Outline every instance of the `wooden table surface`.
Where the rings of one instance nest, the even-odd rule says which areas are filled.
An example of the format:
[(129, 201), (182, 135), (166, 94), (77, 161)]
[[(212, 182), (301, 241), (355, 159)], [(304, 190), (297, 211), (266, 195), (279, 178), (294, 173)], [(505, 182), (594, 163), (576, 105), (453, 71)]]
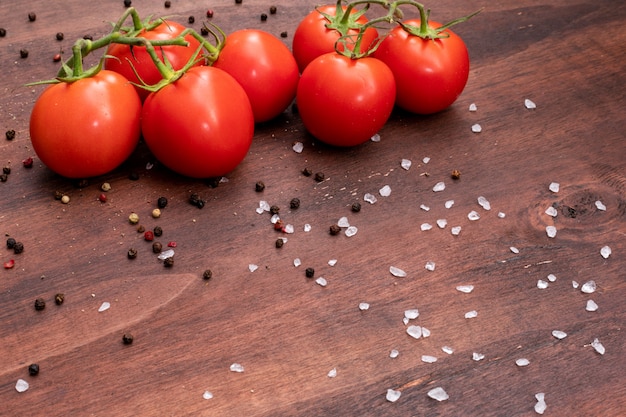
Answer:
[[(546, 416), (626, 416), (625, 254), (626, 250), (626, 88), (626, 3), (617, 1), (562, 0), (438, 1), (430, 3), (433, 19), (446, 21), (484, 7), (483, 13), (456, 28), (470, 50), (472, 67), (467, 87), (454, 106), (438, 115), (422, 117), (396, 111), (376, 141), (351, 149), (333, 149), (311, 139), (292, 110), (256, 129), (253, 145), (244, 162), (217, 187), (175, 175), (157, 164), (142, 144), (126, 164), (112, 173), (81, 184), (56, 176), (38, 161), (28, 170), (20, 162), (33, 155), (28, 128), (30, 110), (43, 87), (28, 87), (24, 84), (53, 77), (59, 67), (51, 58), (83, 35), (102, 36), (125, 9), (121, 0), (100, 2), (27, 0), (0, 4), (0, 25), (8, 32), (0, 40), (0, 127), (17, 132), (14, 140), (0, 140), (0, 165), (12, 167), (7, 181), (0, 183), (0, 233), (24, 243), (24, 252), (16, 255), (2, 244), (0, 261), (15, 260), (15, 268), (0, 271), (0, 416), (535, 416), (536, 393), (545, 393)], [(315, 1), (173, 1), (169, 10), (159, 1), (137, 0), (132, 2), (143, 17), (171, 15), (182, 23), (194, 14), (198, 30), (209, 6), (216, 12), (212, 21), (227, 32), (246, 27), (262, 28), (278, 36), (285, 30), (289, 46), (298, 21), (314, 7)], [(163, 227), (162, 243), (176, 241), (175, 264), (167, 269), (127, 219), (135, 211), (146, 228)], [(280, 207), (280, 217), (296, 231), (285, 236), (274, 230), (268, 213), (256, 214), (261, 200)], [(329, 227), (343, 217), (359, 230), (355, 236), (329, 235)], [(430, 336), (414, 339), (406, 332), (411, 324), (430, 330)], [(170, 201), (158, 220), (150, 215), (161, 195)], [(429, 390), (442, 386), (450, 399), (440, 402), (428, 397)], [(208, 201), (202, 210), (187, 203), (192, 192)], [(305, 168), (326, 174), (321, 184), (300, 172)], [(103, 182), (111, 183), (106, 204), (97, 201)], [(419, 317), (404, 323), (405, 310), (419, 309)], [(260, 15), (276, 4), (278, 12), (261, 23)], [(395, 403), (385, 399), (389, 388), (402, 393)], [(582, 293), (581, 286), (594, 279), (596, 292)], [(69, 205), (54, 199), (55, 191), (69, 195)], [(18, 380), (28, 381), (29, 389), (20, 393), (15, 388)], [(600, 355), (591, 344), (597, 338), (607, 351)], [(28, 365), (38, 363), (40, 375), (29, 376)], [(48, 303), (42, 312), (33, 307), (37, 297)], [(406, 278), (390, 274), (391, 266), (406, 271)], [(138, 259), (127, 260), (127, 250), (138, 248)], [(134, 335), (134, 344), (122, 344), (125, 332)], [(63, 305), (53, 303), (57, 292), (66, 295)], [(301, 154), (291, 149), (295, 141), (305, 144)], [(297, 210), (288, 207), (295, 196), (302, 202)], [(281, 249), (274, 247), (278, 237), (289, 239)], [(554, 225), (558, 235), (550, 239), (545, 230)], [(481, 195), (491, 204), (488, 211), (478, 203)], [(266, 183), (264, 192), (254, 191), (257, 180)], [(368, 192), (378, 199), (373, 205), (363, 200)], [(458, 291), (461, 285), (474, 285), (472, 293)], [(316, 271), (313, 280), (304, 276), (308, 266)], [(450, 179), (454, 168), (462, 171), (460, 180)], [(597, 311), (586, 311), (589, 299), (598, 305)], [(607, 259), (600, 254), (605, 245), (613, 251)], [(354, 201), (363, 204), (359, 213), (350, 210)], [(378, 193), (386, 185), (392, 190), (387, 198)], [(209, 268), (214, 276), (206, 282), (201, 275)], [(553, 336), (554, 329), (568, 334), (563, 340)], [(244, 373), (230, 371), (232, 364), (241, 364)], [(413, 161), (409, 170), (401, 168), (402, 159)], [(536, 103), (535, 110), (524, 107), (526, 98)], [(446, 183), (443, 192), (432, 191), (438, 182)], [(66, 34), (62, 43), (54, 39), (57, 31)], [(529, 366), (516, 366), (517, 359), (528, 359)], [(28, 59), (20, 58), (20, 48), (29, 50)], [(314, 281), (321, 276), (327, 280), (325, 288)], [(110, 302), (109, 310), (98, 312), (103, 302)], [(37, 14), (36, 22), (28, 22), (29, 11)], [(544, 213), (554, 206), (556, 218)], [(467, 218), (475, 210), (480, 220)]]

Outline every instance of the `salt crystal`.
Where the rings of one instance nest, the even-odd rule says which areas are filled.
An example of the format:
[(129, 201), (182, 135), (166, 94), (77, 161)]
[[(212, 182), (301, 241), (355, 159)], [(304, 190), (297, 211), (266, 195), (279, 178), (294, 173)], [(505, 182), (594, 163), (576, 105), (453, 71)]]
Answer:
[(515, 247), (511, 246), (513, 247), (510, 247), (510, 251), (515, 254), (519, 254), (519, 249)]
[(388, 197), (391, 193), (391, 187), (388, 185), (386, 185), (379, 190), (379, 194), (384, 197)]
[(433, 356), (427, 355), (422, 355), (421, 360), (426, 363), (435, 363), (437, 360), (437, 358)]
[(390, 402), (395, 402), (399, 399), (401, 395), (401, 391), (394, 390), (392, 389), (388, 389), (387, 392), (386, 396), (386, 400)]
[(549, 274), (547, 277), (548, 281), (553, 282), (555, 282), (557, 278), (556, 275), (552, 274)]
[(371, 141), (374, 142), (380, 142), (381, 138), (379, 134), (377, 133), (375, 134), (371, 137)]
[(391, 349), (389, 357), (393, 359), (398, 357), (399, 355), (399, 351), (395, 349)]
[(446, 392), (442, 387), (437, 387), (430, 390), (427, 395), (431, 398), (438, 401), (444, 401), (449, 399), (449, 395)]
[(544, 289), (548, 288), (549, 284), (549, 283), (545, 281), (540, 279), (537, 283), (537, 287), (540, 289)]
[(583, 293), (590, 294), (595, 292), (597, 288), (597, 285), (595, 281), (593, 280), (589, 280), (591, 281), (588, 281), (582, 285), (581, 290)]
[(415, 318), (419, 317), (419, 310), (417, 309), (409, 309), (404, 312), (404, 317), (410, 320), (417, 319)]
[(456, 226), (451, 228), (451, 234), (457, 236), (459, 235), (462, 229), (461, 226)]
[(408, 324), (410, 320), (408, 318), (404, 317), (403, 320), (402, 319), (404, 325), (408, 325)]
[(256, 271), (258, 269), (258, 265), (254, 264), (249, 264), (248, 267), (249, 271), (252, 272)]
[(361, 311), (365, 311), (369, 309), (370, 308), (370, 304), (366, 302), (362, 302), (360, 303), (359, 304), (359, 308)]
[(325, 278), (321, 277), (318, 277), (315, 282), (319, 285), (323, 287), (327, 286), (327, 280)]
[(244, 368), (241, 364), (237, 363), (234, 363), (230, 365), (230, 371), (240, 373), (244, 372)]
[(202, 396), (204, 398), (202, 399), (208, 400), (213, 398), (213, 394), (209, 391), (205, 391)]
[(424, 157), (422, 160), (422, 161), (424, 164), (428, 164), (430, 162), (431, 158), (429, 157)]
[(557, 232), (557, 231), (556, 227), (552, 226), (547, 226), (546, 229), (546, 233), (549, 238), (553, 238), (556, 236)]
[(389, 269), (390, 272), (393, 276), (398, 277), (406, 277), (407, 275), (407, 273), (403, 270), (399, 268), (392, 266)]
[(434, 271), (436, 266), (435, 262), (431, 261), (428, 261), (425, 265), (425, 269), (429, 271)]
[(219, 183), (228, 183), (229, 181), (230, 180), (226, 177), (222, 176), (219, 181)]
[(560, 340), (565, 338), (568, 335), (564, 332), (559, 330), (553, 330), (552, 333), (553, 337), (554, 337)]
[(337, 225), (340, 227), (349, 227), (350, 225), (349, 221), (348, 221), (347, 217), (341, 217), (338, 221)]
[(164, 260), (166, 259), (174, 256), (175, 252), (173, 249), (169, 249), (160, 253), (157, 257), (160, 260)]
[(601, 248), (600, 252), (602, 257), (605, 259), (609, 258), (609, 257), (612, 253), (612, 251), (610, 247), (609, 246), (605, 246)]
[(530, 361), (528, 359), (524, 358), (520, 358), (515, 361), (515, 362), (517, 366), (522, 367), (528, 366), (530, 363)]
[(535, 412), (539, 414), (543, 414), (546, 410), (547, 406), (544, 400), (544, 393), (539, 393), (535, 395), (537, 402), (534, 407)]
[(406, 159), (402, 159), (401, 162), (401, 167), (406, 170), (409, 170), (412, 164), (411, 160)]
[(576, 289), (579, 287), (579, 283), (576, 281), (572, 281), (572, 286), (575, 290)]
[(470, 293), (473, 291), (474, 287), (473, 285), (460, 285), (456, 287), (456, 291), (457, 290), (464, 293)]
[(103, 302), (100, 307), (99, 306), (98, 312), (103, 312), (109, 309), (110, 307), (110, 303), (108, 302)]
[(443, 346), (442, 349), (443, 352), (450, 355), (453, 354), (454, 350), (454, 349), (448, 346)]
[(283, 228), (284, 233), (291, 234), (293, 234), (295, 230), (293, 225), (291, 224), (287, 224), (286, 226), (285, 224), (284, 230)]
[(499, 212), (497, 216), (502, 219), (506, 217), (506, 214), (503, 212)]
[(445, 208), (448, 209), (449, 209), (454, 205), (455, 201), (453, 200), (447, 200), (444, 204)]
[(330, 370), (327, 375), (330, 378), (335, 378), (337, 375), (337, 370), (338, 369), (334, 368)]
[(328, 261), (328, 265), (331, 266), (331, 267), (336, 265), (337, 261), (337, 259), (332, 259)]
[(429, 337), (431, 334), (430, 330), (422, 326), (422, 337), (425, 338)]
[(377, 202), (377, 199), (373, 194), (367, 193), (364, 196), (364, 201), (369, 202), (367, 203), (373, 204)]
[(473, 124), (471, 128), (472, 132), (477, 133), (483, 132), (482, 131), (482, 126), (479, 124)]
[(259, 203), (259, 208), (263, 210), (261, 211), (270, 211), (271, 207), (269, 203), (267, 201), (261, 200)]
[(439, 219), (435, 222), (437, 222), (438, 227), (442, 229), (446, 227), (447, 225), (447, 220), (445, 219)]
[(24, 392), (29, 389), (29, 383), (26, 381), (22, 379), (18, 379), (16, 383), (15, 388), (17, 391), (18, 392)]
[(293, 263), (295, 267), (299, 267), (302, 263), (300, 259), (301, 258), (295, 258), (293, 262)]
[(445, 184), (442, 180), (442, 182), (437, 182), (439, 183), (435, 184), (432, 190), (434, 191), (432, 192), (440, 192), (444, 190), (445, 190)]
[(588, 300), (586, 304), (586, 311), (590, 312), (594, 312), (598, 310), (599, 306), (592, 300)]
[(293, 151), (297, 153), (302, 153), (304, 146), (302, 142), (295, 142), (292, 147)]
[(605, 351), (605, 348), (599, 340), (598, 338), (595, 338), (591, 345), (595, 350), (598, 353), (602, 355), (604, 355)]
[(347, 237), (351, 237), (355, 235), (358, 231), (358, 228), (355, 226), (351, 226), (346, 229), (345, 234)]
[(421, 203), (420, 208), (425, 211), (429, 211), (430, 209), (430, 207), (423, 204), (422, 205)]
[(421, 231), (426, 231), (431, 230), (433, 226), (431, 224), (427, 223), (422, 223), (420, 227)]
[(477, 105), (475, 103), (471, 103), (469, 106), (468, 110), (471, 112), (473, 112), (477, 111)]
[(475, 211), (471, 211), (467, 216), (469, 220), (474, 221), (478, 220), (480, 219), (480, 215)]
[(485, 355), (480, 353), (474, 352), (473, 351), (472, 358), (475, 361), (479, 361), (485, 358)]
[(303, 230), (306, 232), (310, 232), (312, 228), (310, 224), (305, 224)]
[(474, 318), (478, 316), (478, 312), (475, 310), (471, 310), (473, 311), (466, 312), (464, 317), (467, 319)]
[(274, 214), (270, 219), (270, 221), (272, 224), (276, 224), (280, 219), (280, 216), (278, 214)]
[(525, 99), (524, 104), (527, 109), (534, 109), (536, 108), (536, 104), (531, 100), (529, 99)]
[(264, 212), (263, 208), (259, 207), (257, 208), (256, 209), (256, 213), (259, 214), (263, 214)]
[(154, 166), (154, 164), (150, 162), (147, 162), (146, 165), (146, 170), (151, 170)]
[(490, 202), (484, 197), (483, 196), (479, 196), (477, 200), (479, 205), (480, 205), (483, 209), (488, 211), (491, 210)]
[(549, 186), (549, 190), (555, 193), (559, 192), (560, 188), (560, 184), (555, 182), (552, 182)]
[(416, 339), (417, 339), (421, 338), (422, 334), (422, 330), (420, 326), (412, 325), (410, 326), (408, 326), (406, 332), (412, 337)]
[(545, 210), (545, 214), (546, 214), (552, 217), (556, 217), (558, 214), (558, 213), (555, 207), (551, 206), (550, 206)]
[(601, 201), (597, 201), (596, 200), (595, 205), (597, 209), (602, 211), (606, 211), (606, 207)]

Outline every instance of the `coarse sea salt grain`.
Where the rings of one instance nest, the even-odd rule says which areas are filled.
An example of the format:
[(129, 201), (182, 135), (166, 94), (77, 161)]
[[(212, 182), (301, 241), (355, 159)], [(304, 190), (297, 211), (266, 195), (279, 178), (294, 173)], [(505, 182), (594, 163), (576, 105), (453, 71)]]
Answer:
[(440, 192), (444, 190), (445, 190), (446, 187), (445, 182), (442, 181), (437, 183), (433, 186), (433, 192)]
[(164, 260), (166, 259), (174, 256), (175, 252), (173, 249), (169, 249), (160, 253), (157, 257), (160, 260)]
[(469, 319), (474, 318), (478, 316), (478, 312), (475, 310), (473, 310), (466, 313), (465, 313), (464, 317), (467, 319)]
[(431, 158), (429, 157), (424, 157), (422, 160), (422, 161), (424, 164), (428, 164), (430, 162)]
[(597, 288), (597, 285), (595, 281), (594, 280), (590, 280), (588, 281), (582, 285), (581, 290), (583, 293), (590, 294), (595, 292)]
[(536, 108), (536, 104), (531, 100), (529, 99), (525, 99), (524, 102), (525, 107), (528, 109), (534, 109)]
[(259, 200), (259, 205), (257, 209), (257, 213), (262, 214), (263, 212), (267, 212), (270, 211), (271, 207), (267, 201), (261, 200), (260, 202)]
[(609, 257), (612, 253), (612, 251), (610, 247), (608, 246), (603, 246), (600, 251), (601, 256), (605, 259), (609, 258)]
[(556, 182), (551, 182), (549, 186), (549, 190), (555, 193), (558, 193), (560, 189), (560, 184)]
[(558, 213), (555, 207), (551, 206), (550, 206), (545, 210), (545, 214), (546, 214), (552, 217), (556, 217), (558, 214)]
[(556, 275), (552, 274), (549, 274), (547, 277), (548, 281), (553, 282), (555, 282), (557, 278)]
[(397, 358), (399, 355), (399, 351), (395, 349), (392, 349), (390, 352), (389, 357), (393, 359)]
[(454, 353), (454, 349), (448, 346), (443, 346), (442, 349), (443, 352), (450, 355)]
[(305, 224), (303, 228), (304, 232), (310, 232), (312, 228), (310, 224), (306, 223), (308, 224)]
[(230, 371), (240, 373), (244, 372), (244, 366), (238, 363), (234, 363), (230, 365)]
[(471, 210), (473, 211), (469, 212), (467, 216), (470, 221), (476, 221), (480, 219), (480, 215), (475, 211)]
[(359, 310), (364, 311), (368, 310), (370, 308), (370, 304), (366, 302), (363, 302), (359, 303)]
[(431, 224), (427, 223), (422, 223), (420, 227), (421, 231), (427, 231), (432, 229), (434, 227)]
[(321, 277), (318, 277), (315, 282), (319, 285), (323, 287), (327, 286), (327, 280), (325, 278)]
[(557, 231), (556, 227), (552, 226), (547, 226), (546, 229), (546, 233), (549, 238), (553, 238), (556, 236), (557, 232)]
[(420, 339), (422, 336), (422, 328), (416, 325), (412, 325), (407, 327), (406, 332), (412, 337), (416, 339)]
[(479, 361), (484, 359), (485, 357), (485, 355), (477, 352), (473, 352), (472, 357), (473, 360), (475, 361)]
[(482, 126), (480, 124), (476, 123), (477, 124), (473, 124), (471, 127), (472, 132), (477, 133), (483, 132), (482, 131)]
[(213, 394), (209, 391), (204, 391), (203, 396), (202, 394), (203, 399), (208, 400), (213, 398)]
[(503, 212), (499, 212), (497, 216), (497, 217), (502, 219), (506, 217), (506, 214)]
[(411, 160), (407, 159), (402, 159), (401, 162), (401, 167), (406, 170), (409, 170), (412, 164)]
[(595, 351), (601, 355), (604, 355), (605, 351), (605, 348), (598, 338), (595, 338), (591, 345), (595, 350)]
[(479, 205), (485, 210), (489, 211), (491, 208), (490, 202), (483, 196), (479, 196), (477, 200)]
[(436, 222), (438, 227), (442, 229), (444, 229), (447, 225), (447, 220), (445, 219), (438, 219)]
[(552, 336), (560, 340), (565, 338), (568, 335), (564, 332), (559, 330), (553, 330), (552, 332)]
[(15, 386), (16, 391), (21, 393), (27, 391), (29, 388), (29, 383), (26, 381), (22, 379), (18, 379)]
[(373, 204), (377, 202), (377, 198), (372, 194), (370, 193), (366, 193), (364, 196), (364, 201), (369, 202), (367, 203)]
[(285, 232), (283, 233), (292, 234), (295, 232), (294, 226), (291, 224), (287, 224), (287, 226), (286, 224), (283, 230)]
[(390, 402), (395, 402), (399, 399), (401, 395), (401, 391), (394, 390), (392, 389), (388, 389), (386, 395), (386, 400)]
[(468, 110), (471, 112), (473, 112), (477, 111), (477, 105), (475, 103), (471, 103), (469, 106)]
[(258, 269), (258, 265), (254, 264), (249, 264), (248, 267), (249, 271), (252, 272), (256, 271)]
[(429, 355), (422, 355), (421, 360), (425, 363), (435, 363), (437, 360), (437, 358), (433, 356)]
[(302, 153), (304, 146), (302, 142), (295, 142), (292, 147), (293, 151), (297, 153)]
[(549, 284), (548, 282), (543, 280), (539, 279), (537, 283), (537, 288), (541, 289), (545, 289), (548, 288)]
[(340, 227), (349, 227), (350, 225), (349, 221), (348, 221), (347, 217), (341, 217), (338, 221), (337, 225)]
[(547, 407), (546, 403), (544, 399), (546, 394), (542, 393), (536, 393), (535, 397), (537, 401), (534, 407), (535, 412), (539, 414), (543, 414), (547, 408)]
[(411, 320), (415, 319), (419, 317), (419, 310), (417, 309), (407, 309), (409, 310), (405, 310), (404, 315), (405, 318), (409, 320)]
[(420, 209), (421, 209), (425, 211), (429, 211), (430, 209), (430, 207), (423, 204), (420, 205)]
[(529, 365), (530, 363), (530, 361), (528, 359), (524, 358), (520, 358), (515, 361), (515, 362), (518, 367), (524, 367)]
[(328, 261), (328, 265), (332, 267), (336, 265), (337, 263), (337, 259), (331, 259)]
[(346, 229), (345, 234), (347, 237), (351, 237), (357, 234), (358, 230), (359, 229), (355, 226), (351, 226)]
[(595, 205), (597, 209), (602, 211), (606, 211), (607, 208), (606, 207), (602, 202), (598, 200), (598, 201), (595, 202)]
[(449, 399), (449, 395), (446, 392), (442, 387), (437, 387), (430, 390), (427, 395), (431, 398), (438, 401), (444, 401)]
[(511, 246), (510, 248), (509, 248), (511, 252), (515, 254), (519, 254), (520, 250), (516, 247)]
[(280, 216), (278, 214), (274, 214), (270, 219), (270, 221), (272, 224), (276, 224), (280, 219)]
[(110, 303), (108, 302), (103, 302), (100, 306), (98, 310), (98, 312), (103, 312), (109, 309), (110, 307)]
[(391, 193), (391, 187), (388, 185), (386, 185), (379, 189), (379, 194), (384, 197), (388, 197)]
[(578, 282), (573, 280), (572, 282), (572, 286), (575, 290), (576, 289), (579, 287), (579, 283)]
[(302, 263), (300, 258), (295, 258), (293, 262), (293, 264), (296, 268), (297, 267), (301, 266)]
[(473, 285), (460, 285), (456, 287), (456, 290), (463, 293), (470, 293), (473, 291), (474, 287)]
[(444, 203), (444, 207), (447, 209), (449, 209), (454, 205), (455, 201), (453, 200), (448, 200)]
[(327, 374), (328, 377), (331, 378), (335, 378), (337, 375), (337, 370), (336, 368), (332, 368)]
[(457, 236), (459, 235), (462, 229), (461, 226), (456, 226), (451, 228), (451, 234)]
[(428, 261), (425, 265), (425, 269), (429, 271), (434, 271), (436, 266), (435, 262), (431, 261)]
[(407, 275), (407, 273), (403, 270), (399, 268), (394, 266), (390, 266), (389, 271), (393, 276), (398, 277), (406, 277)]
[(431, 334), (430, 330), (422, 326), (422, 337), (425, 338), (429, 337)]
[(381, 138), (379, 134), (377, 133), (375, 134), (371, 137), (371, 141), (374, 142), (380, 142)]
[(586, 304), (586, 311), (590, 312), (594, 312), (598, 310), (599, 306), (592, 300), (588, 300)]

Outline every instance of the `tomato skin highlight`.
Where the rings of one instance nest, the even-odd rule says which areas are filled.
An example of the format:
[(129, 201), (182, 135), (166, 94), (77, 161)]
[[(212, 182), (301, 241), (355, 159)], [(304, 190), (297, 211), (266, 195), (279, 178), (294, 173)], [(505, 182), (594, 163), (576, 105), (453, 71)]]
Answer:
[(295, 97), (299, 76), (298, 66), (290, 50), (285, 46), (283, 42), (269, 33), (259, 30), (245, 29), (233, 32), (227, 36), (225, 44), (213, 66), (229, 73), (239, 82), (246, 92), (252, 106), (255, 122), (263, 122), (268, 121), (276, 117), (290, 105)]
[[(449, 34), (448, 38), (430, 39), (425, 39), (409, 34), (399, 26), (390, 31), (373, 55), (387, 64), (394, 74), (397, 88), (396, 104), (407, 111), (419, 114), (432, 114), (444, 110), (454, 103), (464, 89), (468, 79), (470, 66), (468, 52), (465, 44), (460, 37), (448, 29), (444, 32)], [(413, 26), (420, 26), (420, 19), (410, 19), (404, 22)], [(441, 27), (440, 23), (429, 21), (429, 26), (434, 28)]]
[[(134, 72), (136, 71), (146, 85), (153, 85), (162, 80), (162, 76), (144, 47), (121, 44), (110, 44), (106, 54), (110, 56), (105, 59), (104, 68), (117, 72), (136, 84), (143, 84)], [(200, 44), (192, 35), (186, 35), (184, 39), (188, 42), (188, 46), (169, 45), (161, 47), (155, 47), (155, 51), (162, 61), (164, 53), (174, 70), (178, 70), (184, 67), (191, 58), (195, 56)], [(179, 23), (167, 20), (149, 31), (144, 30), (138, 36), (152, 41), (157, 40), (167, 40), (174, 39), (187, 28)], [(137, 91), (143, 102), (150, 92), (143, 88), (136, 86)], [(202, 65), (201, 61), (196, 65)]]
[(144, 139), (148, 147), (157, 159), (171, 170), (185, 176), (196, 178), (206, 178), (222, 176), (232, 171), (245, 157), (251, 145), (254, 132), (254, 118), (249, 100), (244, 90), (234, 78), (221, 69), (205, 66), (192, 68), (178, 80), (149, 95), (143, 104), (142, 121), (142, 130)]
[(367, 141), (383, 127), (393, 110), (396, 91), (392, 71), (381, 61), (371, 57), (352, 59), (333, 52), (318, 57), (308, 65), (301, 77), (296, 97), (299, 114), (306, 129), (315, 137), (321, 141), (331, 145), (345, 147), (358, 145)]
[(140, 135), (141, 102), (133, 86), (123, 76), (111, 71), (103, 70), (94, 76), (69, 83), (52, 84), (44, 90), (35, 103), (30, 118), (30, 134), (33, 147), (40, 160), (53, 171), (66, 178), (87, 178), (105, 174), (113, 170), (128, 158), (137, 145)]
[[(292, 48), (293, 54), (298, 64), (301, 73), (303, 72), (307, 65), (316, 58), (321, 55), (335, 51), (335, 45), (340, 37), (340, 32), (334, 29), (328, 29), (325, 25), (329, 22), (320, 12), (332, 16), (336, 16), (336, 5), (322, 5), (309, 13), (299, 24), (294, 33)], [(370, 27), (364, 32), (360, 48), (360, 52), (366, 52), (378, 37), (378, 32), (374, 27)], [(361, 16), (356, 22), (360, 24), (366, 24), (368, 20), (365, 16)], [(359, 31), (356, 29), (350, 29), (347, 34), (356, 36)], [(352, 50), (353, 46), (348, 41), (348, 49)], [(343, 50), (342, 45), (338, 45), (339, 52)], [(358, 12), (353, 8), (352, 13)], [(346, 6), (341, 7), (346, 10)]]

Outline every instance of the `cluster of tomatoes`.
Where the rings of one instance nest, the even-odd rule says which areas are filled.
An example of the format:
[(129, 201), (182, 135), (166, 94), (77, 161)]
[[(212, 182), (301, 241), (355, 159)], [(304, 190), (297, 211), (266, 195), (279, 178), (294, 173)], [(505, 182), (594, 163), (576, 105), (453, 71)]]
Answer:
[[(395, 105), (415, 113), (426, 114), (443, 110), (453, 103), (465, 87), (469, 71), (468, 52), (462, 40), (445, 26), (430, 21), (421, 7), (421, 19), (394, 22), (394, 27), (382, 37), (375, 27), (376, 19), (367, 20), (364, 9), (338, 3), (319, 7), (301, 21), (295, 33), (291, 50), (279, 39), (264, 31), (247, 29), (233, 32), (215, 47), (209, 46), (193, 31), (175, 22), (161, 20), (139, 31), (129, 40), (121, 30), (109, 36), (101, 67), (85, 76), (81, 75), (79, 57), (64, 64), (64, 74), (80, 75), (49, 86), (36, 101), (31, 115), (30, 132), (34, 150), (45, 165), (58, 174), (70, 178), (83, 178), (101, 175), (114, 169), (131, 155), (141, 136), (156, 159), (173, 171), (194, 178), (218, 177), (231, 172), (245, 157), (252, 143), (255, 124), (273, 119), (280, 114), (295, 100), (304, 126), (317, 139), (335, 146), (353, 146), (367, 141), (386, 123)], [(374, 1), (390, 12), (380, 20), (389, 20), (400, 2)], [(167, 40), (184, 39), (184, 45)]]

